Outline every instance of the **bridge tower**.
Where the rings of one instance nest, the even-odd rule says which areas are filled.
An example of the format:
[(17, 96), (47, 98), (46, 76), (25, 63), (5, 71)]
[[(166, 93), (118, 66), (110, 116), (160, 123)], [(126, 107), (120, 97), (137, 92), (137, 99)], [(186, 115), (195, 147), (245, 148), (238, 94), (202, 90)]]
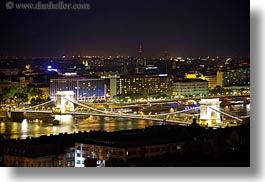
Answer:
[(201, 99), (200, 104), (200, 120), (202, 121), (206, 121), (208, 124), (209, 125), (221, 123), (221, 119), (220, 112), (217, 112), (220, 110), (220, 106), (221, 100), (220, 102), (218, 98), (216, 99)]
[(67, 112), (74, 111), (75, 107), (74, 109), (74, 105), (73, 103), (68, 101), (69, 100), (73, 100), (74, 98), (74, 92), (72, 91), (58, 91), (56, 94), (56, 107), (60, 109), (62, 113)]

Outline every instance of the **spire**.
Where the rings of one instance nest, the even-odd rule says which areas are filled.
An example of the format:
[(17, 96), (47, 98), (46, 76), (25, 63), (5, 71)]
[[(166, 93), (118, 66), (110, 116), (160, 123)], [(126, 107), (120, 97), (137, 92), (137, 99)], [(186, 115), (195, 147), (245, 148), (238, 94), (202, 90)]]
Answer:
[(139, 53), (139, 57), (142, 57), (143, 49), (141, 44), (140, 44), (138, 52)]

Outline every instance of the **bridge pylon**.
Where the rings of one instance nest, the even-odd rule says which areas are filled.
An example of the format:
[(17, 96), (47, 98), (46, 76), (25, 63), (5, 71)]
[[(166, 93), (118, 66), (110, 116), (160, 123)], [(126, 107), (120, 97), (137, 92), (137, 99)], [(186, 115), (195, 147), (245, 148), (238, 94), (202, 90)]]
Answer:
[(73, 112), (75, 110), (74, 105), (74, 103), (70, 102), (69, 103), (69, 98), (71, 101), (74, 97), (74, 92), (72, 91), (58, 91), (56, 94), (56, 107), (60, 109), (62, 113), (67, 112)]
[(200, 104), (200, 121), (206, 121), (209, 126), (213, 124), (218, 124), (222, 122), (221, 119), (220, 112), (217, 111), (220, 111), (220, 106), (221, 100), (220, 102), (218, 97), (217, 99), (201, 99)]

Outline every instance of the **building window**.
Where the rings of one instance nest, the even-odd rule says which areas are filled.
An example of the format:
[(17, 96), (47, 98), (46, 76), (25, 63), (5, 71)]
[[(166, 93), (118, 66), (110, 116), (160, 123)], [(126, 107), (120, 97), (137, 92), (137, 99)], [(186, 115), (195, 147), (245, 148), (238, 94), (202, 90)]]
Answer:
[(75, 157), (75, 153), (73, 151), (71, 154), (72, 159), (73, 158)]
[(81, 164), (81, 161), (79, 160), (77, 160), (77, 164)]

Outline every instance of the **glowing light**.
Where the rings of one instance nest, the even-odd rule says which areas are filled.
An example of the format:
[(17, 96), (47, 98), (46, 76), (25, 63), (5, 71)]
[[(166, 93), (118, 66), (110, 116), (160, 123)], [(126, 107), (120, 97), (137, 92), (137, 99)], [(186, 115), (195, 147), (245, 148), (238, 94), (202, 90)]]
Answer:
[(216, 99), (201, 99), (200, 104), (200, 120), (204, 120), (207, 121), (208, 125), (211, 125), (214, 119), (216, 123), (221, 123), (220, 110), (219, 112), (220, 103), (221, 103), (218, 98)]
[(58, 72), (58, 69), (48, 69), (49, 72)]
[(55, 71), (53, 72), (58, 72), (58, 69), (51, 68), (53, 67), (49, 65), (48, 67), (47, 65), (47, 70), (50, 72)]
[(76, 73), (65, 73), (65, 76), (76, 76), (78, 74)]
[(23, 132), (27, 131), (28, 124), (28, 120), (26, 119), (25, 119), (22, 121), (21, 130)]
[(55, 115), (55, 120), (61, 121), (59, 122), (62, 124), (72, 124), (73, 123), (73, 119), (72, 115)]

